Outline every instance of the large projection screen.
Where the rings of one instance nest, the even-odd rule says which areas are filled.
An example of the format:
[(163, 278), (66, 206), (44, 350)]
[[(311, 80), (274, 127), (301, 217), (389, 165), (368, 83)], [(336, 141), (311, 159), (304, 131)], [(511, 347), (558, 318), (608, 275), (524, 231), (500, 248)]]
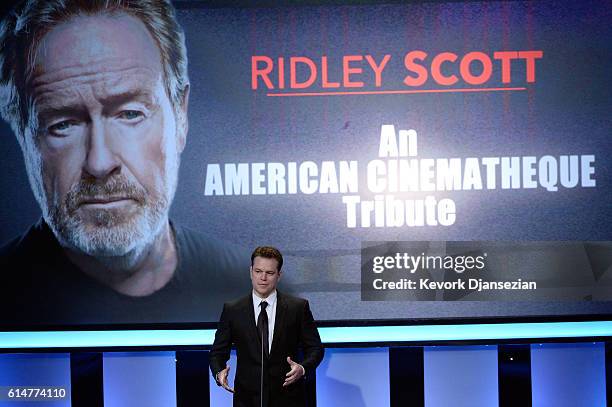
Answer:
[[(188, 60), (189, 88), (186, 127), (185, 149), (172, 145), (177, 156), (160, 164), (152, 148), (127, 137), (149, 137), (157, 128), (134, 131), (119, 141), (113, 125), (104, 125), (118, 116), (102, 107), (94, 113), (100, 90), (78, 75), (53, 94), (63, 92), (62, 117), (35, 134), (14, 135), (19, 126), (7, 119), (0, 124), (0, 242), (2, 327), (103, 324), (210, 323), (217, 321), (224, 302), (249, 294), (250, 252), (258, 245), (274, 245), (286, 256), (279, 291), (308, 298), (316, 320), (350, 324), (358, 320), (418, 321), (518, 317), (601, 317), (612, 314), (612, 152), (611, 123), (612, 29), (609, 3), (598, 1), (413, 2), (386, 4), (318, 4), (214, 7), (192, 1), (175, 3), (177, 20), (184, 31)], [(171, 172), (180, 163), (175, 196), (168, 199), (171, 237), (178, 259), (162, 286), (129, 295), (93, 276), (104, 271), (104, 260), (84, 271), (92, 262), (78, 260), (89, 255), (57, 239), (48, 217), (65, 224), (64, 235), (78, 229), (78, 207), (72, 212), (61, 187), (97, 183), (101, 192), (117, 173), (141, 186), (147, 200), (147, 176)], [(88, 60), (112, 47), (112, 36), (92, 29), (96, 15), (71, 17), (44, 34), (34, 73), (75, 57), (77, 69), (93, 69)], [(90, 50), (82, 36), (59, 47), (52, 41), (72, 30), (71, 24), (88, 24)], [(33, 79), (23, 88), (25, 111), (42, 111)], [(117, 32), (141, 21), (117, 12), (105, 15), (102, 25), (117, 20)], [(95, 156), (113, 161), (115, 174), (94, 174)], [(138, 102), (127, 101), (120, 120), (138, 120)], [(102, 213), (96, 218), (100, 228), (115, 227)], [(128, 73), (118, 80), (141, 84)], [(181, 125), (175, 109), (167, 115)], [(125, 37), (126, 48), (138, 40)], [(4, 68), (18, 61), (4, 59)], [(54, 199), (60, 209), (48, 208)]]

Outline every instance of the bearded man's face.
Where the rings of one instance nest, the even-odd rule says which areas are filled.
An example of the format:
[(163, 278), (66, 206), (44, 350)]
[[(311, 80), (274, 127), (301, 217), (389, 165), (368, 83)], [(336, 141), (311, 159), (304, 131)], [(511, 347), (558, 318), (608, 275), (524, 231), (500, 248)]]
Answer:
[(109, 15), (78, 16), (56, 26), (43, 37), (36, 53), (30, 85), (36, 128), (22, 144), (30, 181), (46, 221), (62, 244), (95, 256), (121, 256), (131, 251), (144, 247), (154, 239), (167, 221), (169, 208), (176, 189), (180, 153), (184, 145), (185, 134), (178, 122), (178, 114), (166, 93), (159, 49), (143, 23), (135, 17), (120, 13)]

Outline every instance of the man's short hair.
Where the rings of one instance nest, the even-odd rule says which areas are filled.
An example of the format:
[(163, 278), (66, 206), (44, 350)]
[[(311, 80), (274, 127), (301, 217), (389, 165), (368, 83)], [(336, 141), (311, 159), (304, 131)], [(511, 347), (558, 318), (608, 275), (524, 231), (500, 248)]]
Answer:
[(283, 259), (282, 255), (278, 249), (274, 247), (266, 246), (261, 246), (256, 248), (253, 252), (251, 256), (251, 266), (253, 266), (254, 260), (257, 257), (261, 257), (265, 258), (276, 259), (278, 263), (278, 267), (277, 268), (280, 273), (283, 263)]
[(89, 15), (123, 13), (136, 17), (143, 22), (156, 43), (160, 52), (166, 91), (176, 111), (183, 101), (188, 84), (187, 57), (183, 31), (176, 19), (175, 12), (170, 0), (23, 0), (0, 23), (0, 112), (5, 120), (10, 123), (16, 135), (23, 135), (31, 120), (30, 114), (32, 101), (26, 90), (32, 71), (38, 44), (44, 35), (57, 25), (80, 15)]

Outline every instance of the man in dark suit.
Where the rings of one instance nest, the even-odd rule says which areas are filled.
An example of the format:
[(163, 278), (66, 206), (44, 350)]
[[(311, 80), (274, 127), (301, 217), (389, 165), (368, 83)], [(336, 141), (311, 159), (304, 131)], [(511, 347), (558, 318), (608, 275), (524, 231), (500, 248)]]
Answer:
[[(282, 254), (274, 247), (259, 247), (252, 253), (250, 273), (253, 291), (247, 296), (224, 305), (214, 342), (210, 355), (210, 368), (218, 384), (234, 394), (234, 407), (279, 406), (286, 407), (306, 405), (305, 389), (303, 377), (313, 372), (323, 358), (324, 350), (307, 300), (277, 292), (276, 287), (282, 276), (281, 270), (283, 262)], [(226, 364), (229, 358), (232, 344), (236, 346), (238, 367), (235, 379), (235, 391), (228, 385), (228, 374), (230, 367)], [(296, 360), (299, 346), (303, 352), (303, 359), (299, 364)]]

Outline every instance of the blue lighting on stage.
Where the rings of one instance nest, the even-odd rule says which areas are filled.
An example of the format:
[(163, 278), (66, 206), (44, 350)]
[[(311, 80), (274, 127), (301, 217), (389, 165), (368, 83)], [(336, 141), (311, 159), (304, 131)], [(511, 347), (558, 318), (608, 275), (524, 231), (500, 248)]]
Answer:
[[(336, 344), (349, 343), (421, 342), (444, 341), (530, 339), (597, 337), (612, 337), (612, 321), (586, 321), (580, 322), (505, 323), (497, 324), (464, 324), (401, 326), (331, 327), (318, 328), (323, 342)], [(214, 339), (215, 329), (199, 329), (197, 330), (124, 330), (102, 331), (43, 331), (21, 332), (0, 332), (0, 349), (108, 347), (177, 346), (211, 345)]]

